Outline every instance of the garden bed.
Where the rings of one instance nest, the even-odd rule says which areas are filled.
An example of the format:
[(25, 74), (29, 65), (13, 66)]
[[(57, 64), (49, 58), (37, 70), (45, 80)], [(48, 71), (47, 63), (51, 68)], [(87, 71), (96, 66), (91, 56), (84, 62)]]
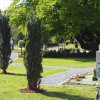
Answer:
[[(90, 85), (90, 86), (99, 86), (100, 85), (100, 81), (94, 81), (92, 80), (93, 75), (85, 75), (85, 76), (83, 75), (84, 77), (82, 77), (81, 78), (77, 76), (80, 76), (80, 75), (78, 75), (73, 77), (63, 83), (63, 85), (68, 85), (69, 83), (70, 85)], [(82, 75), (81, 75), (82, 76)]]

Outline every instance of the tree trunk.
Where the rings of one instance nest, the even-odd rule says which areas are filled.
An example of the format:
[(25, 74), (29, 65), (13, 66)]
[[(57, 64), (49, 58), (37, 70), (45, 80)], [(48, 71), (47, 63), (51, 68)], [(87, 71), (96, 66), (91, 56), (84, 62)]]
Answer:
[(3, 69), (2, 73), (5, 74), (7, 74), (6, 68), (4, 69)]
[(21, 48), (21, 56), (22, 54), (22, 46)]

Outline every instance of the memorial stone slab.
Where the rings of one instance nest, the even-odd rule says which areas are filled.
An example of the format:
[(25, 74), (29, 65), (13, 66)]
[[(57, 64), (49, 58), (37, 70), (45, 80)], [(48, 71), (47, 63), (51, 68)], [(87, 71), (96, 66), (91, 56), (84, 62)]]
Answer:
[(96, 76), (99, 77), (100, 77), (100, 51), (96, 51)]

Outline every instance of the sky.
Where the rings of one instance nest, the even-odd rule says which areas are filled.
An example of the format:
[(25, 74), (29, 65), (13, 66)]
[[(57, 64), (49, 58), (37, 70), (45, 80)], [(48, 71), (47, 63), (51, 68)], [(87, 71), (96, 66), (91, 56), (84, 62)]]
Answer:
[(0, 8), (1, 10), (5, 10), (11, 3), (12, 0), (0, 0)]

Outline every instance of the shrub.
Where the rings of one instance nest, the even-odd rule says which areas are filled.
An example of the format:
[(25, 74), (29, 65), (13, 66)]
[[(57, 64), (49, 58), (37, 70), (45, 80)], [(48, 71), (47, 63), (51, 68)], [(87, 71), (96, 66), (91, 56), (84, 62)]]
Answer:
[(93, 81), (97, 81), (98, 79), (96, 76), (96, 69), (94, 69), (94, 76), (92, 78)]
[(24, 45), (24, 41), (23, 40), (19, 40), (18, 43), (18, 45), (21, 49)]
[(50, 50), (50, 51), (47, 50), (43, 51), (42, 55), (44, 56), (42, 57), (47, 57), (50, 58), (48, 57), (58, 58), (62, 58), (75, 57), (87, 57), (85, 58), (90, 57), (95, 57), (91, 54), (93, 53), (86, 53), (85, 51), (81, 53), (79, 49), (74, 49), (70, 48), (72, 49), (59, 49), (58, 51), (54, 50)]
[(92, 79), (93, 81), (97, 81), (99, 79), (95, 76), (93, 76)]
[(24, 39), (25, 35), (21, 32), (20, 31), (17, 35), (17, 41), (22, 40)]

